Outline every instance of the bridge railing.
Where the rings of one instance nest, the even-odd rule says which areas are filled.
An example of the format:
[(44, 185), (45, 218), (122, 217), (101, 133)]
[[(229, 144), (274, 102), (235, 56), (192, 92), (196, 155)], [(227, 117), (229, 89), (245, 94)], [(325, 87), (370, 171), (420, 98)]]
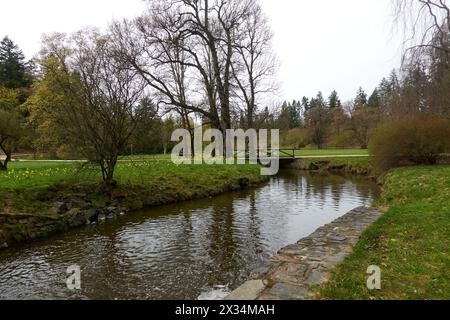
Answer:
[[(274, 149), (276, 150), (268, 149), (257, 149), (257, 156), (258, 158), (265, 157), (270, 157), (268, 158), (275, 157), (293, 159), (295, 159), (296, 155), (296, 152), (301, 149)], [(249, 159), (251, 155), (250, 154), (249, 150), (235, 150), (234, 154), (236, 158), (242, 158)]]

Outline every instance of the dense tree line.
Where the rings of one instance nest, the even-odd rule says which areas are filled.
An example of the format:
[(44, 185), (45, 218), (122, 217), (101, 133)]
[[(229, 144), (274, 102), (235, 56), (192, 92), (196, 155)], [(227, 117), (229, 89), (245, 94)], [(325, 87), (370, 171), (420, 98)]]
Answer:
[(406, 40), (402, 65), (385, 77), (369, 96), (361, 87), (357, 92), (355, 98), (342, 104), (336, 91), (332, 92), (326, 101), (320, 91), (316, 97), (309, 99), (304, 96), (301, 103), (296, 102), (290, 103), (284, 102), (271, 125), (282, 129), (284, 145), (294, 147), (308, 145), (338, 147), (357, 147), (366, 148), (378, 128), (396, 121), (400, 122), (406, 118), (413, 118), (412, 124), (419, 118), (422, 123), (437, 118), (450, 119), (450, 9), (445, 0), (395, 0), (394, 11), (399, 26), (403, 28)]
[(277, 113), (274, 126), (281, 129), (285, 146), (296, 147), (307, 145), (313, 145), (320, 148), (324, 146), (333, 147), (354, 147), (367, 148), (375, 129), (387, 122), (402, 119), (406, 117), (418, 117), (435, 116), (450, 119), (450, 69), (447, 63), (442, 63), (441, 57), (435, 50), (431, 50), (428, 56), (424, 57), (428, 62), (428, 66), (422, 62), (415, 62), (411, 61), (381, 80), (379, 84), (369, 96), (362, 88), (358, 89), (354, 99), (341, 103), (337, 92), (333, 91), (327, 100), (320, 91), (317, 96), (309, 99), (305, 97), (299, 102), (284, 102)]

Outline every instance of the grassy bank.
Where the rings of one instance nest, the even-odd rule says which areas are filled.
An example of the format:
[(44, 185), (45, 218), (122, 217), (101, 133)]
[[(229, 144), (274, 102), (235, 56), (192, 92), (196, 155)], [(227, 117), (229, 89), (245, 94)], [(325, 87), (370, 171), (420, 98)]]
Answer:
[(298, 159), (289, 167), (293, 169), (312, 171), (320, 170), (325, 171), (335, 172), (373, 177), (373, 170), (370, 157), (347, 157), (343, 158), (337, 157), (313, 158), (304, 157), (306, 158)]
[[(389, 208), (386, 214), (366, 231), (350, 256), (334, 272), (330, 283), (320, 289), (320, 298), (327, 299), (450, 299), (450, 166), (431, 166), (429, 167), (416, 167), (397, 169), (386, 175), (383, 194), (377, 205)], [(366, 271), (369, 265), (378, 265), (382, 271), (382, 291), (369, 291), (366, 286), (367, 276)]]
[(147, 162), (126, 162), (118, 165), (115, 177), (118, 182), (118, 187), (111, 190), (105, 190), (100, 187), (100, 176), (97, 168), (75, 163), (30, 162), (22, 163), (12, 163), (9, 171), (0, 172), (0, 223), (0, 247), (4, 241), (20, 242), (28, 238), (40, 237), (42, 235), (32, 226), (42, 222), (38, 218), (44, 219), (44, 225), (52, 231), (51, 225), (58, 224), (57, 229), (65, 229), (66, 215), (54, 209), (56, 203), (66, 202), (71, 203), (68, 209), (76, 207), (85, 210), (92, 208), (98, 209), (109, 206), (115, 206), (127, 211), (136, 210), (152, 206), (219, 195), (224, 192), (246, 188), (263, 182), (267, 178), (260, 175), (260, 167), (253, 165), (220, 165), (210, 166), (206, 165), (178, 166), (168, 161), (151, 161)]

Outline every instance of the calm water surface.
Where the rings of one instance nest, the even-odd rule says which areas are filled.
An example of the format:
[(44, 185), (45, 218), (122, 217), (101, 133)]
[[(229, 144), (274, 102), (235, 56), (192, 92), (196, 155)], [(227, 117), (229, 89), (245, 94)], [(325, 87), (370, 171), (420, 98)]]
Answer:
[[(308, 235), (321, 226), (332, 221), (357, 206), (369, 205), (378, 194), (378, 189), (375, 184), (366, 180), (323, 174), (309, 174), (285, 171), (264, 186), (254, 190), (227, 194), (220, 197), (155, 208), (123, 217), (113, 222), (81, 228), (52, 238), (0, 253), (0, 299), (208, 299), (219, 298), (245, 281), (251, 271), (259, 266), (279, 249)], [(82, 267), (82, 290), (78, 292), (68, 290), (66, 284), (66, 268), (75, 264)]]

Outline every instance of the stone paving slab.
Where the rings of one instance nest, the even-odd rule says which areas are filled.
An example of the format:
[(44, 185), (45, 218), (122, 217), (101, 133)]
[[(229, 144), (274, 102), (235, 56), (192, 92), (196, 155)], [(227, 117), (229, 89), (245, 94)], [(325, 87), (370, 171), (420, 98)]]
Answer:
[(261, 280), (251, 280), (246, 282), (236, 290), (228, 296), (227, 296), (225, 300), (243, 301), (250, 300), (256, 300), (265, 288), (266, 287), (263, 281)]
[(330, 276), (330, 270), (344, 261), (345, 257), (349, 255), (365, 229), (377, 220), (383, 213), (373, 208), (359, 207), (349, 212), (331, 223), (321, 227), (309, 236), (291, 245), (282, 248), (270, 261), (268, 265), (251, 273), (251, 281), (247, 282), (230, 295), (226, 300), (242, 300), (237, 297), (246, 300), (299, 300), (312, 299), (310, 291), (311, 286), (321, 285), (327, 282)]

